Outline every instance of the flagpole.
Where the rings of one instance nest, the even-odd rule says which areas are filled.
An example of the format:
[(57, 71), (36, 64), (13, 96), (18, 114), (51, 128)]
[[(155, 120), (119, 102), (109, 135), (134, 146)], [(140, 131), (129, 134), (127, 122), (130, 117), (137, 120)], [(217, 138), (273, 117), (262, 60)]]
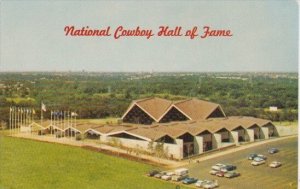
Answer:
[(72, 138), (71, 133), (70, 120), (70, 111), (68, 111), (68, 121), (69, 135), (70, 139), (72, 139), (71, 136)]
[(10, 105), (10, 108), (9, 121), (10, 119), (9, 124), (10, 134), (11, 136), (11, 129), (12, 123), (11, 125), (12, 121), (12, 109)]
[(17, 116), (16, 112), (17, 108), (15, 106), (14, 109), (14, 122), (12, 130), (13, 133), (14, 129), (13, 131), (14, 127), (16, 127), (17, 120)]
[(51, 109), (50, 116), (50, 135), (53, 136), (52, 127), (53, 122), (52, 119), (52, 111)]
[(74, 121), (75, 125), (74, 123), (75, 127), (75, 141), (76, 139), (77, 131), (76, 118), (77, 114), (76, 116), (77, 113), (75, 111), (75, 123)]
[(41, 108), (40, 106), (41, 110), (41, 116), (40, 123), (42, 127), (43, 116), (43, 112), (42, 107), (43, 102), (41, 102)]
[(64, 137), (66, 137), (66, 131), (65, 133), (66, 126), (65, 122), (66, 123), (65, 121), (67, 120), (65, 120), (66, 118), (66, 112), (64, 109), (63, 114), (63, 127)]
[(22, 118), (23, 120), (23, 110), (21, 106), (20, 111), (20, 121), (19, 128), (16, 130), (19, 131), (22, 125), (22, 120), (23, 122)]
[(70, 113), (70, 127), (72, 128), (71, 133), (71, 140), (73, 136), (73, 132), (72, 131), (74, 130), (72, 122), (72, 110)]
[[(31, 112), (32, 112), (31, 117), (31, 121), (33, 124), (34, 120), (34, 112), (35, 114), (34, 109), (32, 109)], [(31, 132), (32, 134), (32, 130), (31, 128)]]

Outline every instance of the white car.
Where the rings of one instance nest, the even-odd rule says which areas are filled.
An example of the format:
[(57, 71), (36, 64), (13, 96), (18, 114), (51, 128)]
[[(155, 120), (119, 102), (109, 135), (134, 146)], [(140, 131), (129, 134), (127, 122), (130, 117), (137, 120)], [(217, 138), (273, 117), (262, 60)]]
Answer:
[(164, 175), (160, 178), (163, 180), (171, 180), (172, 176), (168, 175)]
[(264, 155), (260, 154), (258, 154), (256, 158), (262, 158), (260, 159), (266, 160), (268, 158)]
[(161, 177), (161, 179), (166, 180), (171, 180), (171, 179), (174, 174), (174, 172), (167, 172), (166, 174)]
[(154, 175), (155, 178), (160, 178), (164, 175), (166, 175), (166, 172), (162, 171), (164, 172), (161, 172), (157, 174)]
[(208, 182), (211, 182), (208, 180), (198, 180), (195, 184), (196, 187), (204, 187), (202, 186)]
[(269, 166), (269, 167), (274, 168), (280, 167), (282, 164), (283, 163), (276, 161), (274, 161), (270, 163)]
[(208, 172), (212, 175), (216, 175), (216, 173), (220, 172), (216, 170), (211, 170)]
[(183, 175), (187, 175), (189, 172), (187, 168), (179, 168), (181, 169), (177, 169), (174, 171), (175, 175), (180, 175), (178, 176)]
[(211, 167), (213, 171), (214, 170), (219, 171), (223, 168), (227, 166), (224, 164), (219, 163)]
[(256, 166), (263, 164), (266, 162), (264, 159), (259, 158), (255, 158), (254, 161), (251, 162), (251, 165)]
[(203, 184), (203, 188), (208, 189), (212, 189), (218, 187), (218, 183), (215, 179), (215, 181), (208, 181)]
[(174, 181), (180, 181), (188, 177), (188, 174), (184, 175), (176, 175), (176, 174), (172, 176), (171, 180)]

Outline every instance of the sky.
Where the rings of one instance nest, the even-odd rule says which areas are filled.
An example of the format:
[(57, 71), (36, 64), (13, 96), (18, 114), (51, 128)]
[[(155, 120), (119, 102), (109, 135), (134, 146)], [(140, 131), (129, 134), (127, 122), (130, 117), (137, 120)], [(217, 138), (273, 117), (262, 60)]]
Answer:
[[(45, 1), (14, 1), (2, 0), (0, 6), (0, 72), (11, 71), (25, 72), (30, 71), (77, 71), (114, 72), (139, 72), (143, 71), (166, 72), (271, 72), (298, 72), (298, 5), (296, 1), (225, 1), (140, 1)], [(180, 25), (184, 31), (197, 26), (199, 35), (202, 35), (204, 26), (208, 26), (212, 29), (220, 29), (231, 30), (233, 35), (229, 37), (210, 37), (202, 40), (199, 36), (192, 40), (187, 37), (160, 37), (154, 36), (149, 39), (142, 37), (123, 37), (116, 40), (112, 37), (78, 37), (66, 36), (64, 30), (65, 26), (73, 26), (80, 28), (88, 26), (93, 29), (100, 29), (110, 26), (112, 35), (118, 26), (122, 26), (127, 29), (134, 29), (138, 26), (152, 30), (157, 34), (159, 26), (168, 26), (172, 29)]]

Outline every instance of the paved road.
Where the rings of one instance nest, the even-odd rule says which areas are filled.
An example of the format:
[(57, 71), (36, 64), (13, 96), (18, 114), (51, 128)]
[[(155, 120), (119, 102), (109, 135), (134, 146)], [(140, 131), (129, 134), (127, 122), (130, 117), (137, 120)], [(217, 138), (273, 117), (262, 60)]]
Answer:
[[(219, 157), (203, 161), (199, 163), (193, 163), (187, 166), (190, 171), (190, 176), (192, 176), (201, 179), (217, 179), (221, 189), (240, 189), (238, 188), (247, 189), (286, 189), (297, 188), (297, 173), (298, 167), (297, 163), (298, 157), (297, 152), (298, 148), (297, 141), (298, 143), (297, 136), (293, 138), (288, 138), (283, 140), (271, 142), (263, 145), (253, 147)], [(241, 173), (241, 176), (233, 179), (222, 178), (210, 175), (209, 172), (212, 165), (217, 163), (227, 163), (232, 164), (237, 166), (237, 171)], [(246, 159), (249, 153), (258, 153), (266, 155), (268, 158), (266, 164), (259, 166), (255, 167), (251, 165), (251, 161)], [(275, 169), (269, 168), (268, 165), (272, 160), (277, 160), (282, 162), (283, 166), (279, 168)], [(279, 153), (271, 155), (266, 152), (269, 147), (276, 147), (281, 150)]]

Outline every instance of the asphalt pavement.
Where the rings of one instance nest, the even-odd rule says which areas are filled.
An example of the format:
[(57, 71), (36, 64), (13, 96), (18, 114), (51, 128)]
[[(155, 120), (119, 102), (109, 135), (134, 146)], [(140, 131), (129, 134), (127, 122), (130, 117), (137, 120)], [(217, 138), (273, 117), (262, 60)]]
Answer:
[[(297, 188), (298, 154), (298, 137), (290, 137), (281, 140), (277, 140), (262, 144), (249, 147), (244, 149), (214, 157), (211, 157), (205, 160), (199, 161), (198, 163), (194, 162), (184, 166), (190, 169), (190, 176), (200, 179), (213, 179), (218, 180), (219, 188), (230, 189), (240, 189), (238, 188), (247, 189), (282, 189)], [(241, 173), (240, 177), (229, 179), (227, 178), (214, 176), (209, 174), (211, 167), (217, 163), (233, 164), (237, 166), (237, 171)], [(251, 161), (246, 158), (251, 153), (259, 153), (267, 156), (267, 163), (256, 167), (251, 165)], [(268, 167), (269, 163), (275, 160), (282, 162), (282, 167), (276, 168), (272, 168)], [(279, 153), (273, 154), (269, 154), (267, 150), (272, 147), (275, 147), (279, 149)]]

